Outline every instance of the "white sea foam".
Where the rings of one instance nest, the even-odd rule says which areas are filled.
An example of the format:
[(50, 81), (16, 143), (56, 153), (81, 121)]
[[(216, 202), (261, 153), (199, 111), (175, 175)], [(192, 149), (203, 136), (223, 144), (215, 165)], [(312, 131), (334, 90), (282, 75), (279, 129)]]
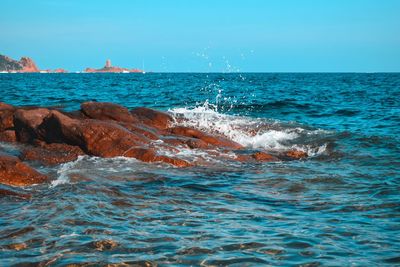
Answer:
[(326, 152), (326, 144), (318, 146), (313, 146), (308, 144), (304, 144), (304, 138), (307, 138), (327, 132), (321, 129), (311, 130), (300, 127), (291, 127), (284, 125), (280, 122), (275, 120), (269, 120), (224, 114), (217, 112), (218, 107), (206, 101), (204, 104), (193, 108), (180, 108), (170, 109), (169, 111), (175, 118), (174, 126), (184, 126), (193, 127), (209, 133), (215, 133), (220, 134), (246, 147), (253, 149), (263, 149), (271, 151), (284, 151), (294, 149), (307, 152), (311, 157)]
[(59, 169), (57, 171), (57, 179), (53, 181), (52, 181), (50, 186), (53, 187), (63, 184), (69, 183), (69, 175), (72, 173), (76, 172), (76, 171), (75, 167), (85, 158), (88, 156), (80, 156), (74, 161), (68, 162), (60, 165)]

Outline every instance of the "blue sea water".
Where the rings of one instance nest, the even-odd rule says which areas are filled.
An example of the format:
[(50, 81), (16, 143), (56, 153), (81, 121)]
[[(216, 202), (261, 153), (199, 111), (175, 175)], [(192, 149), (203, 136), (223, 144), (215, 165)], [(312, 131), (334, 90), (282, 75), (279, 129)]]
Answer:
[[(52, 183), (19, 189), (34, 195), (30, 201), (7, 197), (0, 198), (0, 266), (66, 266), (100, 266), (108, 264), (112, 266), (294, 266), (400, 266), (400, 74), (317, 74), (260, 74), (243, 73), (219, 74), (148, 74), (0, 74), (0, 101), (15, 105), (53, 106), (67, 110), (78, 109), (81, 102), (92, 100), (114, 102), (130, 108), (141, 106), (156, 108), (187, 119), (186, 124), (207, 131), (220, 133), (252, 149), (263, 149), (272, 153), (294, 149), (306, 151), (311, 157), (303, 160), (268, 163), (234, 163), (215, 158), (205, 158), (212, 163), (209, 167), (176, 168), (162, 164), (150, 164), (127, 158), (104, 159), (83, 156), (76, 161), (49, 168), (31, 164), (52, 177)], [(0, 142), (0, 150), (18, 155), (19, 146)], [(203, 155), (198, 151), (182, 151), (179, 156), (190, 160)]]

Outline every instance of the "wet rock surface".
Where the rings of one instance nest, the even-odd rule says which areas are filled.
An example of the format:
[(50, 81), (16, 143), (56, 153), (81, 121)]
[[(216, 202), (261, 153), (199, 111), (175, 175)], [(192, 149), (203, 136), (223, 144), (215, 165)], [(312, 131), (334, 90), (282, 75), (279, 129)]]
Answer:
[(37, 142), (39, 146), (34, 146), (24, 149), (21, 153), (20, 158), (21, 160), (38, 161), (45, 165), (54, 165), (67, 162), (76, 160), (80, 156), (85, 154), (78, 146), (74, 146), (70, 145), (57, 143), (47, 144), (44, 142)]
[(26, 164), (20, 161), (18, 158), (10, 156), (4, 155), (0, 155), (0, 183), (7, 185), (16, 186), (26, 186), (30, 185), (43, 183), (47, 180), (46, 176), (38, 172)]
[[(248, 151), (240, 144), (220, 134), (213, 134), (191, 127), (177, 125), (173, 116), (164, 112), (142, 107), (131, 110), (116, 104), (105, 102), (82, 102), (80, 110), (65, 112), (53, 108), (31, 107), (16, 107), (0, 102), (0, 142), (18, 142), (24, 145), (18, 158), (5, 155), (0, 157), (2, 175), (0, 183), (16, 186), (23, 186), (45, 182), (47, 178), (19, 160), (37, 162), (43, 165), (55, 165), (77, 160), (78, 156), (87, 155), (105, 158), (120, 157), (135, 158), (144, 162), (160, 162), (179, 167), (187, 167), (201, 165), (207, 165), (207, 157), (211, 157), (240, 162), (267, 162), (283, 160), (304, 159), (308, 155), (301, 151), (289, 151), (283, 154), (279, 158), (264, 151)], [(203, 156), (189, 160), (179, 156), (186, 150), (196, 150)]]
[(125, 122), (132, 123), (138, 121), (130, 114), (128, 109), (119, 105), (111, 103), (87, 102), (81, 104), (81, 109), (82, 113), (89, 117), (89, 118), (101, 120), (112, 120), (121, 122)]

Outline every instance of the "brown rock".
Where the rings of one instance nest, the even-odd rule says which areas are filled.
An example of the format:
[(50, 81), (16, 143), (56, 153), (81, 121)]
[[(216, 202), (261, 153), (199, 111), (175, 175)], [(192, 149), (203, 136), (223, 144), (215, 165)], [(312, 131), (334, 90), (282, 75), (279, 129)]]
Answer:
[(50, 110), (43, 108), (36, 108), (32, 109), (18, 109), (14, 114), (14, 122), (17, 139), (18, 141), (27, 143), (31, 142), (38, 137), (40, 140), (40, 135), (37, 129), (41, 125), (45, 118), (49, 116)]
[(292, 159), (300, 159), (308, 157), (308, 154), (306, 152), (297, 150), (293, 150), (286, 152), (285, 155), (286, 156)]
[(71, 118), (81, 120), (86, 119), (90, 119), (89, 117), (84, 114), (81, 110), (78, 110), (74, 111), (67, 112), (63, 111), (59, 111), (63, 114)]
[(237, 154), (235, 160), (243, 162), (255, 161), (264, 162), (272, 162), (279, 161), (279, 159), (267, 153), (261, 151), (250, 154)]
[(278, 161), (278, 158), (275, 157), (271, 155), (264, 152), (259, 151), (259, 152), (254, 153), (252, 156), (255, 160), (265, 162)]
[(8, 129), (12, 129), (14, 126), (13, 120), (13, 116), (15, 111), (15, 108), (14, 107), (4, 103), (0, 102), (0, 132)]
[(2, 55), (0, 55), (0, 71), (9, 71), (14, 72), (12, 71), (21, 72), (39, 72), (39, 70), (33, 61), (33, 60), (27, 57), (23, 57), (19, 60), (21, 61), (14, 60), (6, 56)]
[(135, 117), (131, 115), (128, 109), (119, 105), (111, 103), (105, 102), (86, 102), (81, 104), (81, 109), (84, 114), (90, 118), (94, 119), (103, 120), (114, 120), (120, 122), (125, 122), (132, 123), (138, 121)]
[(4, 189), (0, 189), (0, 196), (11, 196), (20, 198), (25, 199), (30, 199), (31, 197), (31, 195), (29, 194), (25, 194)]
[(142, 124), (140, 123), (125, 123), (121, 122), (118, 124), (133, 132), (137, 134), (140, 134), (152, 140), (156, 140), (160, 139), (158, 130)]
[(107, 157), (126, 156), (127, 152), (133, 148), (148, 143), (148, 139), (135, 134), (115, 123), (95, 120), (82, 120), (82, 121), (70, 118), (57, 111), (52, 111), (51, 115), (43, 124), (40, 128), (41, 132), (45, 132), (45, 139), (49, 142), (61, 142), (78, 146), (88, 154), (103, 157)]
[(55, 68), (53, 72), (56, 73), (68, 73), (68, 71), (62, 68), (57, 68), (56, 70)]
[(32, 147), (24, 149), (21, 154), (20, 157), (21, 160), (25, 160), (38, 161), (46, 165), (52, 165), (59, 164), (76, 160), (80, 155), (86, 155), (78, 146), (73, 146), (65, 144), (56, 144), (58, 143), (48, 144), (42, 142), (39, 147)]
[(7, 104), (3, 102), (0, 102), (0, 110), (5, 110), (16, 109), (11, 105)]
[(101, 241), (96, 241), (92, 242), (92, 247), (99, 251), (110, 250), (118, 246), (118, 243), (112, 240), (99, 240)]
[(184, 160), (178, 158), (172, 157), (163, 156), (161, 155), (162, 156), (157, 156), (154, 161), (157, 162), (162, 162), (171, 164), (177, 167), (190, 167), (194, 165)]
[(37, 66), (36, 65), (33, 60), (28, 57), (22, 57), (19, 62), (23, 68), (22, 71), (23, 72), (39, 72), (39, 70)]
[(177, 135), (185, 136), (199, 139), (206, 143), (217, 147), (221, 147), (235, 149), (239, 149), (243, 148), (243, 146), (239, 144), (224, 137), (218, 136), (213, 136), (209, 134), (203, 132), (199, 130), (187, 127), (177, 126), (179, 127), (170, 128), (169, 131), (170, 132)]
[(166, 129), (173, 122), (173, 118), (169, 114), (151, 109), (142, 107), (132, 109), (131, 114), (133, 115), (142, 123), (158, 129)]
[(202, 140), (194, 138), (188, 137), (167, 136), (162, 139), (166, 144), (167, 144), (175, 146), (184, 146), (193, 149), (209, 149), (213, 147), (213, 146), (208, 143), (207, 143)]
[(130, 69), (114, 66), (111, 65), (111, 61), (109, 60), (107, 60), (105, 65), (103, 68), (97, 69), (91, 68), (87, 68), (86, 67), (85, 72), (90, 73), (122, 73), (139, 72), (143, 72), (143, 70), (137, 69)]
[(42, 183), (47, 181), (47, 177), (41, 174), (32, 168), (22, 162), (17, 158), (12, 156), (0, 155), (0, 183), (13, 186), (25, 186)]
[(125, 156), (135, 158), (145, 162), (163, 162), (168, 163), (174, 165), (178, 167), (186, 167), (191, 166), (191, 164), (184, 160), (176, 158), (169, 157), (161, 155), (157, 155), (154, 149), (146, 148), (133, 148), (125, 153)]
[(28, 248), (27, 244), (23, 242), (21, 243), (15, 243), (4, 246), (8, 249), (17, 250), (17, 251), (22, 250)]
[(2, 132), (0, 132), (0, 142), (15, 142), (17, 141), (16, 134), (14, 130), (6, 130)]

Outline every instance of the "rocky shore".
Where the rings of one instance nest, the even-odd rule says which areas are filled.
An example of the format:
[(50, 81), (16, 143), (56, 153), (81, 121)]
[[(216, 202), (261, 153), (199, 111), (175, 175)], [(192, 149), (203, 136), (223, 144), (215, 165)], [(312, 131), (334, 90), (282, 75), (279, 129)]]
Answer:
[[(0, 73), (68, 73), (68, 71), (62, 68), (53, 69), (39, 69), (36, 64), (31, 58), (27, 57), (22, 57), (19, 61), (11, 58), (7, 56), (0, 54)], [(102, 68), (97, 69), (88, 67), (82, 72), (89, 73), (144, 73), (144, 70), (138, 69), (136, 68), (130, 69), (111, 65), (111, 61), (107, 59), (105, 66)]]
[(53, 70), (49, 69), (45, 70), (40, 70), (32, 59), (28, 57), (23, 57), (18, 61), (11, 58), (7, 56), (3, 55), (0, 54), (0, 73), (67, 73), (67, 71), (61, 68), (58, 68)]
[[(239, 144), (221, 135), (211, 134), (189, 127), (178, 126), (177, 122), (184, 119), (175, 118), (167, 113), (147, 108), (141, 107), (130, 110), (124, 107), (113, 103), (87, 102), (81, 104), (80, 110), (69, 112), (52, 108), (34, 107), (16, 107), (0, 102), (0, 142), (14, 143), (22, 147), (21, 151), (17, 157), (5, 154), (0, 154), (0, 183), (9, 186), (26, 186), (48, 182), (50, 178), (29, 166), (30, 162), (38, 162), (44, 165), (54, 165), (76, 160), (80, 155), (87, 155), (108, 158), (121, 156), (135, 158), (141, 161), (150, 163), (159, 162), (182, 168), (208, 164), (200, 161), (189, 162), (176, 156), (170, 156), (160, 153), (160, 150), (169, 151), (169, 155), (176, 155), (182, 148), (189, 149), (196, 149), (229, 160), (245, 162), (264, 162), (297, 159), (307, 157), (306, 153), (299, 151), (290, 151), (277, 155), (271, 155), (264, 151), (249, 151)], [(13, 191), (1, 190), (0, 194), (13, 194)], [(227, 152), (234, 156), (227, 157)]]
[(38, 72), (40, 71), (33, 60), (31, 58), (27, 57), (23, 57), (18, 61), (4, 55), (0, 55), (0, 71), (13, 72), (24, 72), (22, 73), (29, 72)]

